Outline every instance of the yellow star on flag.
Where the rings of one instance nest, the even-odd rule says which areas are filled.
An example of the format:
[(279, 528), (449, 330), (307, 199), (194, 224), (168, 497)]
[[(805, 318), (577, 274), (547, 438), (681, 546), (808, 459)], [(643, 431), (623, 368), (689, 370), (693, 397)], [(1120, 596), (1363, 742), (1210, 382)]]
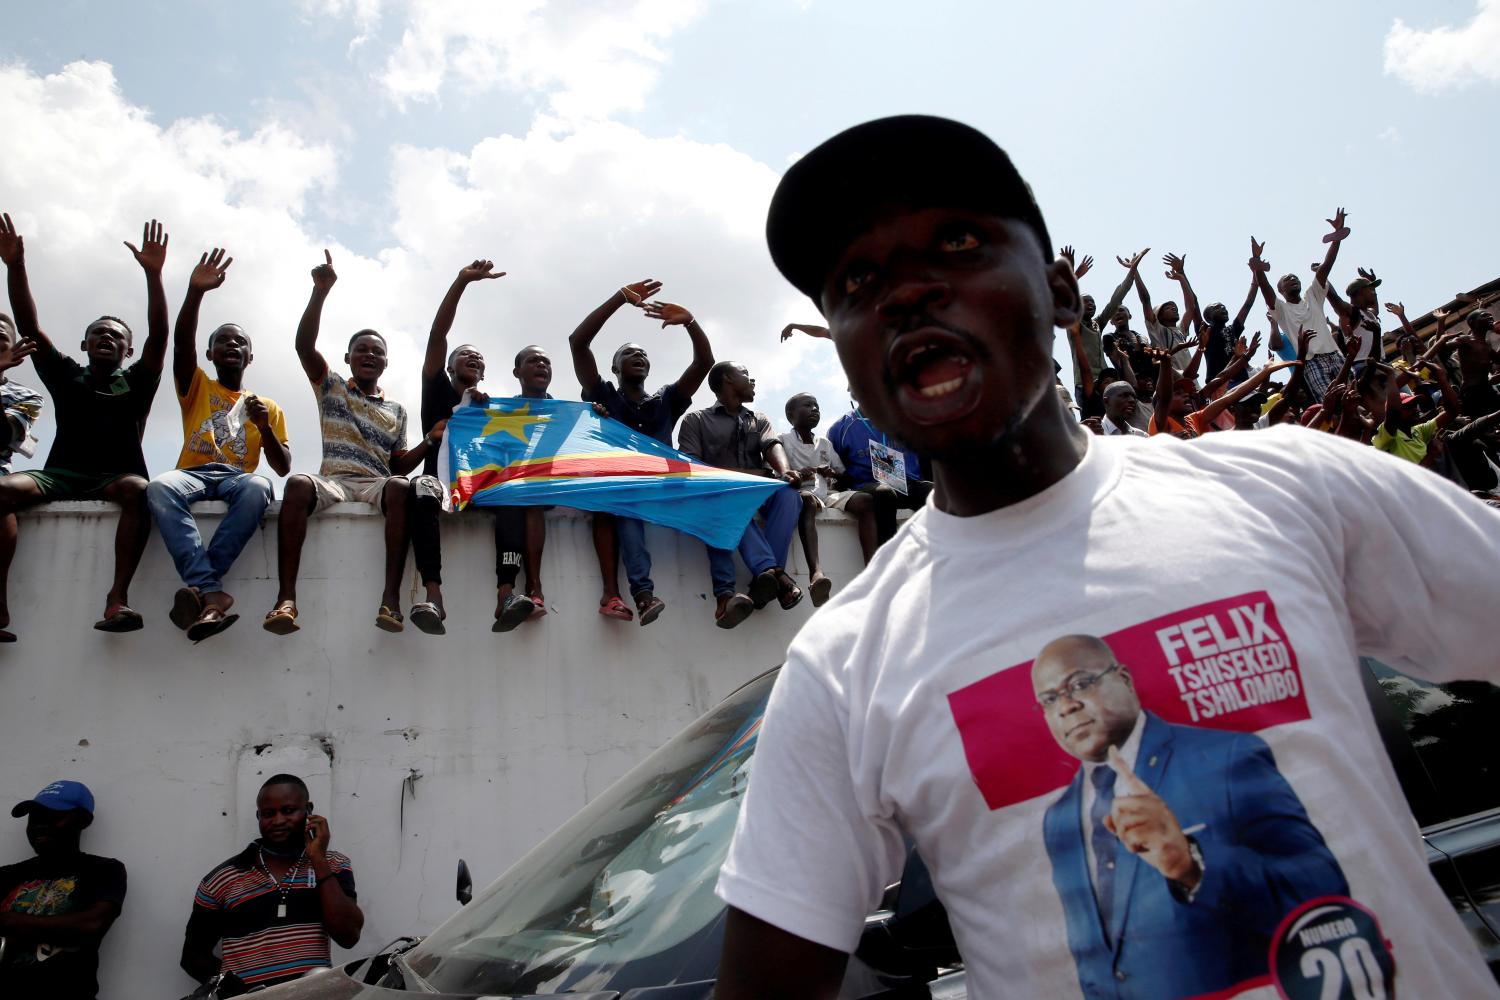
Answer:
[(523, 443), (529, 443), (528, 428), (533, 425), (550, 421), (551, 415), (530, 413), (529, 402), (519, 408), (510, 410), (492, 408), (488, 409), (489, 418), (482, 432), (485, 437), (498, 433), (510, 434)]

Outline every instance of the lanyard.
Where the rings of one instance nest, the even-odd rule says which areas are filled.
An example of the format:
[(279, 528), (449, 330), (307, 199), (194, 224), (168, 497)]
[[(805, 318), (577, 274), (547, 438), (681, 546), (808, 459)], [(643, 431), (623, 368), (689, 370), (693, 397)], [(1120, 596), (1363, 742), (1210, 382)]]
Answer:
[[(268, 864), (265, 860), (265, 853), (263, 849), (258, 852), (258, 862), (267, 879), (279, 892), (280, 901), (277, 908), (276, 917), (281, 920), (287, 918), (287, 899), (290, 891), (294, 884), (305, 855), (299, 857), (288, 872), (284, 880), (279, 882), (271, 873)], [(309, 880), (311, 875), (310, 867), (308, 872)]]
[(875, 428), (858, 408), (851, 411), (857, 420), (865, 426), (868, 436), (873, 440), (878, 434), (879, 442), (886, 447), (890, 447), (888, 439), (884, 432)]

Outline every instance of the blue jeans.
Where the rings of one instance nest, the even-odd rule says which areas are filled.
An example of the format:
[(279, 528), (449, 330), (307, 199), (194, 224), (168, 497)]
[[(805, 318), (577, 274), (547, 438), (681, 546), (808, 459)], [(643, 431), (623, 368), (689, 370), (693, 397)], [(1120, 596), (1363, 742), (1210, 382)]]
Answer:
[[(800, 517), (802, 502), (799, 491), (787, 486), (773, 492), (757, 511), (764, 518), (764, 528), (752, 518), (737, 548), (741, 557), (754, 576), (770, 569), (785, 566), (792, 537)], [(707, 548), (714, 596), (735, 593), (735, 570), (732, 550), (711, 547)]]
[(650, 578), (651, 566), (650, 555), (645, 545), (645, 523), (639, 519), (617, 516), (616, 521), (617, 536), (632, 598), (644, 592), (654, 592), (654, 585)]
[[(261, 518), (273, 495), (272, 485), (265, 477), (242, 472), (228, 464), (212, 463), (188, 469), (177, 469), (162, 474), (147, 484), (147, 505), (184, 584), (206, 594), (223, 591), (222, 579), (260, 524)], [(229, 508), (206, 550), (190, 510), (191, 503), (201, 500), (224, 500)]]

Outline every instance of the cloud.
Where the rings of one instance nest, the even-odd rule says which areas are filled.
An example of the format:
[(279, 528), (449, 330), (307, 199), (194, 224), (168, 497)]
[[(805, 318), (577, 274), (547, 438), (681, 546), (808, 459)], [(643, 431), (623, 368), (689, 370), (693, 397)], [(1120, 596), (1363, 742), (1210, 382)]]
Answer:
[(361, 32), (350, 48), (370, 46), (376, 22), (395, 23), (401, 30), (377, 75), (386, 93), (398, 107), (438, 99), (445, 87), (455, 84), (475, 93), (500, 89), (542, 101), (547, 113), (569, 122), (599, 119), (641, 108), (667, 58), (664, 41), (703, 13), (704, 0), (510, 0), (503, 4), (480, 4), (459, 0), (303, 0), (305, 12), (351, 18)]
[(1468, 86), (1479, 81), (1500, 81), (1500, 0), (1479, 0), (1474, 17), (1462, 27), (1444, 26), (1429, 30), (1413, 29), (1398, 18), (1393, 24), (1384, 42), (1384, 70), (1420, 92), (1436, 93)]
[(1389, 125), (1377, 135), (1377, 139), (1386, 142), (1393, 144), (1397, 144), (1401, 143), (1403, 137), (1398, 127), (1394, 125)]
[[(224, 245), (236, 259), (225, 285), (204, 300), (201, 333), (227, 320), (243, 324), (254, 339), (255, 357), (246, 385), (278, 401), (287, 413), (296, 472), (317, 469), (320, 443), (313, 398), (292, 349), (292, 337), (310, 289), (308, 272), (329, 246), (340, 277), (322, 319), (324, 353), (339, 367), (347, 334), (368, 325), (388, 334), (393, 362), (384, 382), (391, 397), (418, 411), (420, 355), (434, 310), (459, 267), (476, 257), (493, 258), (510, 276), (468, 290), (453, 335), (479, 344), (490, 360), (489, 391), (503, 394), (513, 386), (510, 359), (526, 343), (539, 342), (557, 358), (556, 396), (578, 397), (565, 339), (581, 318), (625, 282), (649, 276), (666, 282), (662, 297), (691, 307), (708, 331), (718, 357), (744, 361), (759, 380), (761, 407), (782, 425), (782, 402), (795, 391), (817, 391), (829, 412), (837, 412), (845, 384), (829, 344), (798, 337), (782, 346), (776, 336), (784, 323), (817, 315), (774, 271), (763, 244), (764, 213), (778, 171), (726, 146), (677, 137), (653, 138), (620, 123), (592, 122), (560, 134), (542, 120), (524, 135), (487, 137), (466, 150), (401, 146), (394, 151), (384, 212), (391, 221), (389, 244), (365, 255), (340, 246), (312, 228), (310, 207), (340, 196), (336, 150), (304, 141), (287, 124), (271, 121), (247, 135), (205, 118), (158, 124), (123, 96), (107, 63), (73, 63), (46, 77), (19, 66), (0, 67), (0, 116), (28, 138), (0, 159), (1, 210), (10, 212), (27, 239), (28, 268), (44, 327), (63, 350), (74, 350), (85, 325), (103, 312), (121, 315), (144, 337), (144, 297), (140, 272), (120, 241), (138, 239), (142, 220), (159, 217), (172, 235), (165, 283), (174, 316), (191, 266), (203, 249)], [(652, 352), (654, 386), (676, 378), (691, 357), (686, 335), (625, 308), (605, 328), (596, 352), (605, 361), (620, 342), (637, 339)], [(174, 464), (182, 436), (168, 372), (146, 432), (148, 466), (158, 473)], [(50, 409), (42, 429), (44, 448), (27, 467), (41, 466), (51, 429)], [(21, 382), (38, 384), (30, 365), (11, 373)]]

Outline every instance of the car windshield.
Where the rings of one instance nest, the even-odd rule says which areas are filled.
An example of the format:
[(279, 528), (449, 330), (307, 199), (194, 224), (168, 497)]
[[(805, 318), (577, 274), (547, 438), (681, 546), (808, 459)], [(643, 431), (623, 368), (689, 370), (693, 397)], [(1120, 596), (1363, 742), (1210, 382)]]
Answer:
[(408, 967), (438, 991), (461, 994), (548, 994), (572, 991), (623, 990), (714, 978), (725, 909), (713, 892), (733, 832), (755, 742), (774, 679), (774, 671), (747, 684), (616, 782), (406, 956)]

